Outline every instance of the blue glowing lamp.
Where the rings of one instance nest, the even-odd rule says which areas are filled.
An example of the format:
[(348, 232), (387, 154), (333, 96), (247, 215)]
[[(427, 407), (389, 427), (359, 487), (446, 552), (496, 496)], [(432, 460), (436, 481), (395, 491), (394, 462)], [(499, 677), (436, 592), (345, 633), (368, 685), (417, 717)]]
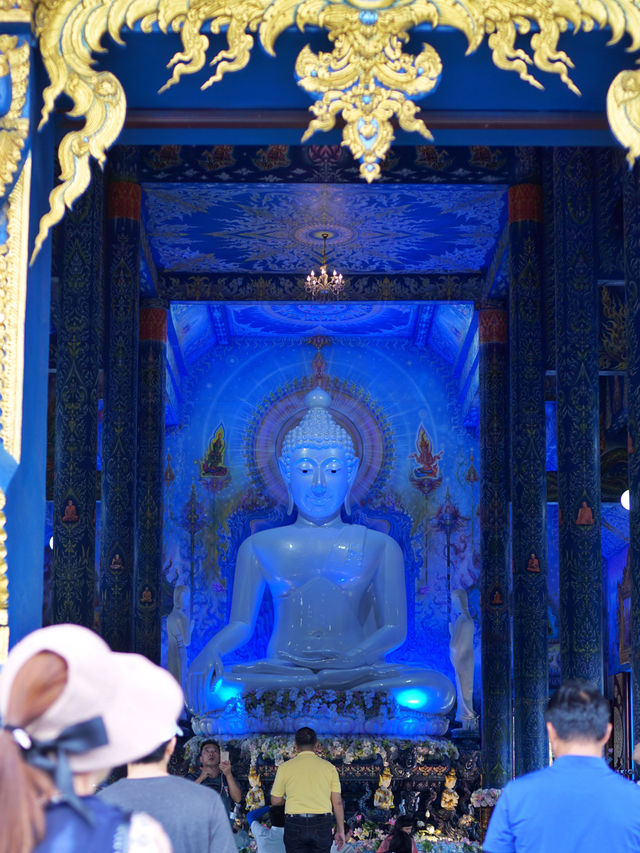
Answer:
[(241, 694), (242, 690), (242, 686), (238, 684), (232, 684), (225, 682), (223, 678), (219, 678), (210, 692), (210, 707), (219, 708), (225, 707), (227, 703)]
[(430, 696), (427, 690), (414, 687), (392, 690), (394, 697), (399, 705), (403, 707), (415, 710), (422, 710), (429, 704)]

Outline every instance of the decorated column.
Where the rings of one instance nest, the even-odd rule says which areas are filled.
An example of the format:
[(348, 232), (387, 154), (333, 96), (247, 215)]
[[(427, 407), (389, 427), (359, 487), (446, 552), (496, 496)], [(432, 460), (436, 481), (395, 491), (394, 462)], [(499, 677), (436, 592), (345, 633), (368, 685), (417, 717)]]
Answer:
[(629, 561), (631, 578), (632, 671), (632, 686), (633, 730), (631, 742), (636, 744), (640, 739), (640, 628), (640, 533), (640, 174), (638, 164), (626, 175), (624, 190), (625, 266), (626, 308), (628, 431), (629, 435), (630, 543)]
[(481, 548), (482, 568), (481, 591), (482, 621), (482, 741), (484, 785), (503, 786), (512, 777), (512, 711), (511, 648), (509, 607), (508, 518), (508, 361), (508, 331), (507, 312), (501, 308), (484, 308), (479, 311), (479, 357), (481, 504)]
[(52, 617), (54, 622), (71, 622), (91, 627), (94, 623), (95, 603), (95, 524), (97, 489), (98, 376), (101, 365), (103, 338), (102, 256), (103, 252), (103, 178), (101, 170), (96, 168), (88, 189), (66, 214), (63, 223), (63, 266), (60, 284), (57, 327), (55, 453), (53, 531), (54, 540)]
[(603, 651), (599, 433), (598, 298), (594, 256), (593, 155), (588, 149), (563, 148), (554, 150), (554, 229), (556, 284), (557, 441), (558, 463), (560, 618), (561, 669), (563, 679), (574, 677), (586, 678), (603, 688)]
[(136, 544), (137, 548), (133, 588), (134, 600), (134, 650), (156, 662), (160, 662), (160, 611), (161, 591), (164, 448), (167, 308), (150, 300), (142, 303), (140, 314), (138, 385), (138, 411)]
[(100, 578), (100, 628), (102, 636), (115, 651), (129, 651), (131, 647), (133, 618), (132, 594), (135, 536), (135, 488), (137, 419), (138, 317), (140, 253), (140, 212), (141, 190), (137, 180), (137, 150), (118, 145), (110, 155), (107, 197), (107, 238), (106, 291), (104, 391), (102, 447), (102, 508)]
[(513, 564), (513, 653), (515, 773), (520, 775), (548, 764), (548, 748), (543, 713), (548, 698), (548, 637), (546, 527), (546, 483), (545, 374), (542, 322), (542, 282), (541, 245), (542, 197), (537, 159), (531, 149), (519, 149), (515, 181), (509, 191), (510, 299), (510, 353), (512, 558)]

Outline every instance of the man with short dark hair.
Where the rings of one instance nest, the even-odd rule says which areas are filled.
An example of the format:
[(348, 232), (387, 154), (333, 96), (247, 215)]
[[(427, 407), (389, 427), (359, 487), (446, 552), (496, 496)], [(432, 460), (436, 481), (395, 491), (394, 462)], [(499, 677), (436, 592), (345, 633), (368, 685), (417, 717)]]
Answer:
[[(285, 805), (284, 845), (287, 853), (329, 853), (334, 837), (339, 851), (345, 843), (344, 826), (344, 812), (341, 795), (340, 781), (335, 766), (315, 754), (317, 739), (315, 731), (308, 727), (303, 727), (295, 732), (297, 755), (278, 768), (271, 792), (272, 806)], [(335, 815), (336, 833), (332, 838), (332, 810)]]
[(232, 768), (227, 754), (223, 761), (219, 743), (213, 739), (207, 739), (200, 743), (199, 750), (198, 767), (196, 772), (187, 774), (187, 778), (217, 792), (220, 796), (230, 819), (235, 805), (241, 802), (242, 792), (233, 775)]
[(640, 852), (640, 788), (608, 768), (603, 758), (603, 748), (611, 733), (609, 703), (593, 685), (580, 679), (564, 683), (550, 699), (545, 715), (546, 725), (555, 760), (552, 766), (523, 776), (506, 786), (493, 812), (483, 848), (488, 853), (626, 853)]
[(223, 802), (217, 793), (183, 778), (169, 775), (168, 764), (177, 744), (175, 736), (148, 755), (127, 767), (127, 777), (112, 784), (98, 794), (101, 798), (128, 811), (134, 810), (150, 814), (162, 825), (171, 841), (174, 853), (238, 853)]

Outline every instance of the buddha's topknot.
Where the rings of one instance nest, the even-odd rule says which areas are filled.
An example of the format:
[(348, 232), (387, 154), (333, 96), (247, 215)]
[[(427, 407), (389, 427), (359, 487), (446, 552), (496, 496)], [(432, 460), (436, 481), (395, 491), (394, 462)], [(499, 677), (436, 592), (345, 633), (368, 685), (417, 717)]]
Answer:
[(299, 423), (287, 433), (282, 444), (281, 459), (285, 467), (287, 481), (289, 481), (291, 473), (290, 467), (291, 455), (294, 450), (301, 447), (320, 449), (328, 447), (340, 447), (345, 451), (349, 477), (353, 472), (353, 468), (356, 464), (355, 450), (353, 440), (347, 431), (337, 423), (329, 413), (328, 409), (331, 402), (330, 396), (321, 388), (317, 387), (306, 395), (304, 402), (308, 410)]

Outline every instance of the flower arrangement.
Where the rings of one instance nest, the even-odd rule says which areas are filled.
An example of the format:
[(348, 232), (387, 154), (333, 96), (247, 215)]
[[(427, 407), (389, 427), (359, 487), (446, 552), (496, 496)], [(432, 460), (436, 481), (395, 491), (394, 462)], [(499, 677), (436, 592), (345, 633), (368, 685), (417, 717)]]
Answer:
[[(321, 737), (318, 742), (318, 754), (322, 757), (335, 762), (340, 761), (347, 765), (357, 761), (375, 761), (380, 757), (384, 763), (394, 759), (403, 749), (413, 748), (417, 765), (425, 763), (426, 759), (458, 759), (458, 750), (451, 741), (428, 738), (416, 741), (369, 737)], [(239, 747), (242, 753), (249, 756), (251, 766), (255, 766), (260, 756), (263, 760), (278, 765), (295, 755), (295, 745), (293, 736), (281, 736), (259, 735), (229, 742)]]
[(229, 736), (259, 732), (276, 734), (283, 731), (293, 730), (313, 720), (314, 728), (320, 733), (342, 735), (365, 733), (372, 735), (405, 735), (419, 732), (437, 736), (445, 733), (448, 721), (440, 715), (413, 711), (400, 707), (391, 693), (371, 690), (359, 691), (314, 690), (310, 688), (284, 688), (277, 690), (253, 690), (230, 699), (223, 710), (193, 718), (194, 733)]
[(470, 799), (470, 803), (474, 808), (485, 807), (494, 807), (499, 799), (501, 793), (501, 789), (495, 788), (481, 788), (472, 792)]

